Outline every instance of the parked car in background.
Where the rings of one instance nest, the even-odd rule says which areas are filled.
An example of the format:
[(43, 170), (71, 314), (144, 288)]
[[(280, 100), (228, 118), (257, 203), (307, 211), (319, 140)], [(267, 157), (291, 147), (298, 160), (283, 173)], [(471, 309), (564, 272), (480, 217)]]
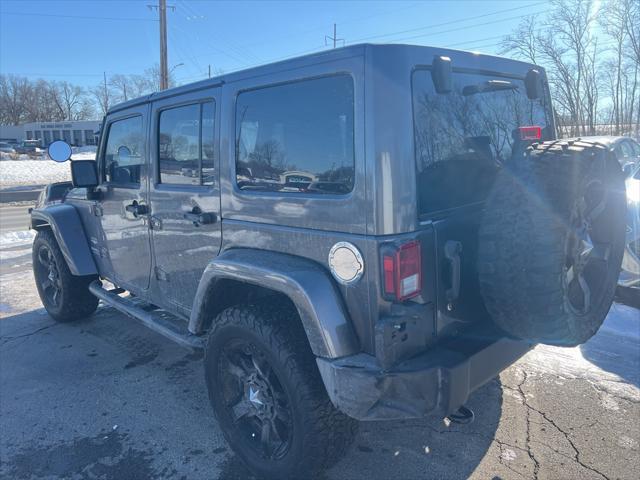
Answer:
[(625, 251), (623, 259), (616, 297), (618, 301), (635, 306), (640, 306), (640, 144), (631, 138), (616, 136), (599, 136), (597, 137), (582, 137), (582, 139), (601, 143), (612, 149), (615, 155), (627, 176), (625, 184), (627, 200), (627, 222)]
[(40, 145), (40, 140), (23, 140), (15, 149), (16, 153), (23, 154), (34, 154), (38, 153), (38, 148)]
[(0, 152), (7, 153), (16, 153), (15, 149), (8, 143), (2, 142), (0, 142)]
[(627, 212), (628, 218), (626, 244), (625, 254), (623, 258), (622, 269), (617, 295), (619, 301), (638, 307), (640, 307), (640, 163), (636, 163), (632, 169), (630, 169), (626, 182), (627, 206)]

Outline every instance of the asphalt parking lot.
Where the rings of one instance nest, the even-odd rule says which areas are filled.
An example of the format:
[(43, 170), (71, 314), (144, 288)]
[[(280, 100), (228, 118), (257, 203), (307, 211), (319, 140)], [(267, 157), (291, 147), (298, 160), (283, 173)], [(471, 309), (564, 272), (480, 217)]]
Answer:
[[(203, 379), (201, 356), (187, 351), (108, 307), (101, 307), (95, 315), (77, 324), (55, 324), (42, 309), (32, 280), (29, 244), (0, 247), (0, 477), (10, 479), (34, 478), (95, 479), (242, 479), (250, 477), (227, 446), (210, 411)], [(325, 480), (342, 479), (568, 479), (640, 479), (640, 311), (615, 304), (602, 330), (585, 345), (571, 349), (538, 347), (475, 394), (468, 405), (477, 413), (475, 423), (465, 426), (415, 421), (364, 424), (347, 456), (325, 475)]]

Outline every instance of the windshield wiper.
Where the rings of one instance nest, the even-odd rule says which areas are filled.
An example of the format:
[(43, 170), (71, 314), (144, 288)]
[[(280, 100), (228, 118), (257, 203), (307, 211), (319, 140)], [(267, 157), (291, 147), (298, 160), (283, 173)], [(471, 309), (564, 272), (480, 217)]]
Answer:
[(465, 86), (462, 90), (462, 94), (465, 96), (475, 95), (476, 94), (500, 91), (515, 90), (519, 88), (510, 81), (500, 80), (490, 80), (479, 84)]

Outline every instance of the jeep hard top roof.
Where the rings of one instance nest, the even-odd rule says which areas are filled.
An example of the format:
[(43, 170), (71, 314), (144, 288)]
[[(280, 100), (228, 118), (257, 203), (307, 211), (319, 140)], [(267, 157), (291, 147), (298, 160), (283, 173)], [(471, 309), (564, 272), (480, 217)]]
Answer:
[(474, 69), (494, 73), (503, 73), (523, 77), (529, 69), (534, 67), (541, 71), (545, 71), (541, 67), (528, 63), (503, 57), (440, 47), (397, 44), (370, 44), (364, 43), (313, 53), (249, 68), (150, 94), (118, 104), (110, 108), (107, 114), (111, 114), (120, 110), (155, 100), (169, 97), (254, 77), (266, 76), (277, 71), (300, 68), (308, 65), (334, 61), (340, 59), (363, 55), (367, 52), (373, 56), (404, 58), (409, 65), (430, 65), (434, 56), (447, 56), (451, 58), (453, 68)]

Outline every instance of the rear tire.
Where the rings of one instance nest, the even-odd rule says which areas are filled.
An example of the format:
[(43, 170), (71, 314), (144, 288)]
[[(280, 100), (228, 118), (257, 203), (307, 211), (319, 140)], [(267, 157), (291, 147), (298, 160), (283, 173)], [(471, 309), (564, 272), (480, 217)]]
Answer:
[(624, 251), (626, 205), (624, 179), (618, 162), (605, 148), (579, 141), (543, 144), (529, 152), (527, 156), (502, 169), (489, 196), (479, 235), (479, 277), (481, 291), (488, 311), (496, 324), (510, 335), (538, 343), (573, 346), (583, 343), (596, 333), (609, 310), (613, 299)]
[(210, 401), (225, 438), (235, 452), (255, 475), (268, 478), (308, 478), (333, 464), (345, 453), (355, 434), (357, 423), (337, 410), (330, 402), (295, 309), (267, 304), (233, 306), (221, 312), (215, 320), (209, 336), (205, 357), (205, 372)]
[(33, 271), (38, 292), (43, 305), (50, 316), (59, 322), (71, 322), (91, 315), (97, 308), (99, 301), (88, 289), (89, 284), (97, 278), (97, 276), (76, 276), (72, 275), (62, 253), (52, 232), (48, 228), (38, 231), (34, 240), (32, 254)]

